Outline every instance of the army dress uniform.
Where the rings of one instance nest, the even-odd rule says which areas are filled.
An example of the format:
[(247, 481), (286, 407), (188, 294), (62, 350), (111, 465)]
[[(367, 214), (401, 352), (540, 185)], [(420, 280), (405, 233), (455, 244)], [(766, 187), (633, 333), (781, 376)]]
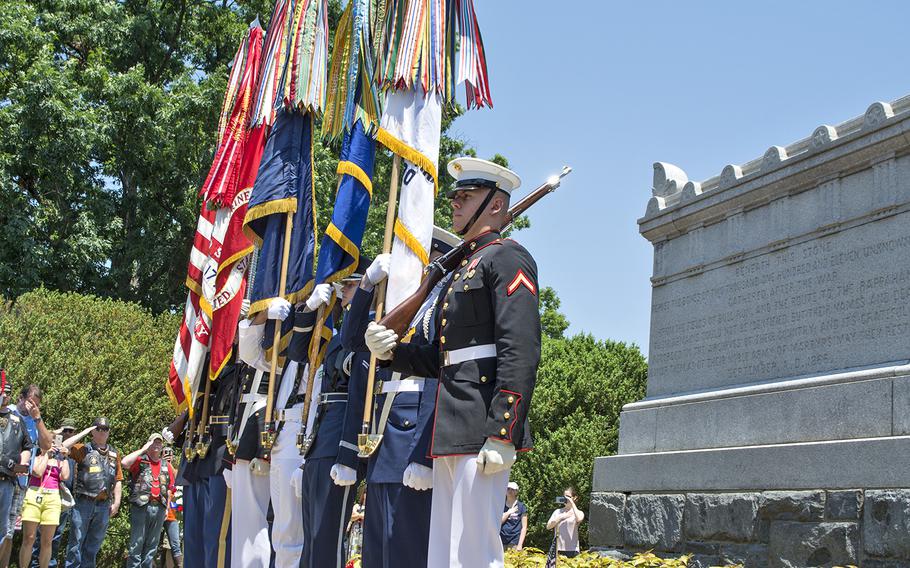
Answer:
[[(540, 356), (541, 332), (537, 293), (538, 287), (536, 263), (524, 247), (492, 230), (466, 242), (466, 257), (447, 280), (437, 315), (439, 336), (427, 346), (401, 343), (394, 349), (390, 365), (393, 370), (414, 375), (440, 377), (429, 453), (433, 459), (433, 489), (428, 568), (447, 567), (503, 566), (503, 555), (499, 531), (509, 472), (507, 468), (495, 473), (481, 472), (476, 459), (488, 441), (497, 441), (518, 451), (531, 449), (531, 435), (527, 417)], [(453, 161), (448, 168), (458, 180), (455, 189), (472, 190), (484, 187), (509, 191), (519, 183), (516, 174), (489, 162), (464, 158)]]
[[(263, 452), (258, 434), (264, 426), (266, 402), (267, 384), (270, 366), (262, 346), (266, 324), (252, 325), (248, 320), (240, 323), (238, 349), (242, 360), (256, 370), (250, 396), (244, 395), (250, 406), (246, 414), (246, 423), (240, 436), (231, 475), (232, 510), (244, 512), (232, 515), (232, 560), (236, 565), (266, 568), (270, 566), (269, 542), (274, 555), (274, 567), (279, 568), (296, 567), (304, 548), (300, 503), (292, 487), (291, 479), (303, 460), (297, 447), (297, 436), (302, 418), (306, 383), (306, 368), (288, 356), (283, 368), (277, 369), (274, 405), (278, 420), (276, 427), (278, 432), (271, 452)], [(315, 314), (300, 315), (298, 311), (288, 351), (305, 349), (312, 333)], [(272, 515), (271, 534), (268, 523), (270, 502)]]
[[(357, 472), (357, 480), (361, 479), (363, 471), (361, 460), (357, 456), (356, 436), (362, 419), (363, 399), (348, 391), (353, 377), (366, 376), (369, 356), (363, 353), (355, 353), (343, 347), (354, 330), (354, 319), (345, 317), (339, 333), (334, 334), (326, 347), (321, 373), (321, 385), (315, 421), (312, 428), (312, 443), (307, 451), (301, 479), (303, 532), (306, 544), (299, 564), (300, 568), (342, 568), (345, 564), (344, 536), (354, 503), (356, 485), (338, 486), (331, 477), (332, 468), (337, 464), (349, 467)], [(289, 350), (289, 356), (303, 361), (308, 357), (308, 353)]]
[[(231, 501), (223, 472), (230, 459), (226, 446), (229, 418), (244, 366), (233, 357), (212, 385), (209, 397), (208, 424), (199, 427), (203, 430), (201, 438), (207, 449), (204, 456), (197, 456), (192, 460), (182, 459), (177, 483), (183, 486), (184, 563), (187, 567), (222, 568), (230, 566), (230, 547)], [(204, 397), (199, 397), (199, 407), (195, 411), (201, 417)]]

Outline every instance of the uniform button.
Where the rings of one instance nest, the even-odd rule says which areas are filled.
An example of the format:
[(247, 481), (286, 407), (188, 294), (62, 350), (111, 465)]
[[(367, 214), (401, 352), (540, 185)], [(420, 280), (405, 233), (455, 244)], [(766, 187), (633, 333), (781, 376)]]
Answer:
[(446, 310), (448, 307), (449, 306), (448, 302), (445, 302), (443, 305), (443, 310)]
[(448, 293), (451, 293), (453, 291), (453, 287), (451, 285), (448, 290)]
[(504, 436), (507, 434), (507, 430), (504, 428), (503, 427), (500, 431), (500, 433), (503, 437)]
[(460, 277), (461, 276), (460, 273), (456, 273), (454, 276), (454, 280), (456, 280), (457, 281)]
[(483, 383), (487, 382), (487, 380), (488, 380), (486, 376), (481, 376), (480, 381)]
[(465, 259), (466, 260), (462, 260), (461, 265), (462, 267), (467, 265), (467, 260)]
[(440, 338), (440, 342), (443, 344), (445, 344), (446, 340), (445, 336), (441, 336)]
[(473, 250), (476, 248), (477, 244), (476, 242), (472, 242), (470, 245), (470, 249)]
[(447, 325), (447, 319), (445, 318), (443, 318), (441, 323), (442, 323), (443, 326)]
[(465, 284), (463, 288), (463, 290), (467, 291), (469, 289), (469, 285)]
[(409, 420), (405, 420), (404, 422), (404, 426), (409, 426), (410, 424)]
[(509, 396), (508, 399), (507, 398), (509, 404), (515, 403), (514, 402), (514, 398), (513, 396)]
[(473, 269), (467, 272), (467, 277), (472, 279), (475, 274), (475, 270)]
[(505, 412), (503, 416), (504, 419), (506, 420), (510, 419), (511, 416), (509, 412)]

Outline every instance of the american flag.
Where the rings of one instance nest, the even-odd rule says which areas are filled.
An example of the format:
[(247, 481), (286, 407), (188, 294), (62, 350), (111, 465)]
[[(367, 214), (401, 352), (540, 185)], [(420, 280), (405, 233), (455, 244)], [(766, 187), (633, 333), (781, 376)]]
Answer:
[(554, 537), (548, 552), (545, 565), (545, 568), (556, 568), (558, 560), (557, 559), (558, 552), (557, 551), (557, 535), (554, 533)]
[(167, 384), (167, 391), (172, 403), (179, 412), (186, 408), (186, 401), (199, 379), (208, 349), (211, 330), (211, 321), (201, 309), (200, 304), (203, 286), (203, 279), (207, 264), (211, 258), (210, 253), (216, 211), (209, 209), (204, 203), (198, 219), (187, 271), (186, 284), (188, 291), (183, 318), (176, 341)]

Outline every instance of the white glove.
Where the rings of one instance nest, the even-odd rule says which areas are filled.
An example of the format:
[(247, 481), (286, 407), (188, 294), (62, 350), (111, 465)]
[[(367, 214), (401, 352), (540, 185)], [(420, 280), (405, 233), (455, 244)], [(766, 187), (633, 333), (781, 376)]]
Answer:
[(410, 488), (418, 491), (422, 491), (432, 489), (433, 483), (432, 469), (419, 463), (410, 463), (405, 470), (403, 476), (403, 485)]
[(384, 360), (390, 360), (392, 357), (392, 350), (396, 347), (398, 335), (393, 331), (375, 322), (371, 322), (368, 326), (365, 335), (365, 342), (371, 352), (377, 359)]
[(487, 474), (491, 474), (510, 469), (516, 459), (516, 452), (515, 448), (511, 443), (505, 442), (491, 438), (487, 438), (476, 459), (477, 464), (480, 471)]
[(284, 321), (288, 316), (292, 309), (291, 305), (285, 298), (274, 298), (269, 304), (267, 311), (267, 319)]
[(251, 304), (250, 299), (242, 299), (241, 307), (239, 319), (245, 319), (248, 315)]
[(165, 441), (169, 444), (173, 444), (174, 440), (174, 436), (171, 430), (167, 426), (160, 432)]
[(298, 467), (293, 471), (291, 479), (291, 485), (293, 489), (295, 495), (298, 499), (302, 499), (302, 478), (303, 472), (302, 468)]
[(331, 284), (325, 284), (316, 285), (306, 303), (306, 310), (312, 312), (317, 310), (324, 305), (328, 305), (331, 298), (332, 290)]
[(232, 475), (233, 473), (231, 469), (223, 469), (222, 475), (224, 479), (226, 485), (228, 489), (232, 489)]
[(374, 286), (379, 283), (388, 276), (391, 262), (391, 253), (385, 253), (377, 256), (368, 268), (365, 275), (370, 285)]
[(264, 460), (260, 460), (259, 458), (254, 458), (250, 463), (251, 472), (255, 475), (268, 475), (270, 470), (270, 463)]
[(356, 481), (356, 471), (348, 466), (336, 463), (331, 467), (330, 476), (336, 485), (343, 487), (353, 485)]

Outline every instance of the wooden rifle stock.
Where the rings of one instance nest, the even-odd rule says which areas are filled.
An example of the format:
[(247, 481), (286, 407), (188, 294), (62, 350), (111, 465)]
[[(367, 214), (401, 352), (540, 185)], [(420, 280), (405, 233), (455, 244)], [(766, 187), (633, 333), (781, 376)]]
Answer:
[[(465, 256), (465, 250), (464, 243), (461, 244), (429, 264), (425, 270), (425, 276), (415, 292), (390, 311), (379, 321), (380, 325), (395, 331), (399, 338), (404, 337), (410, 325), (420, 308), (435, 286), (449, 273), (457, 268)], [(502, 230), (505, 231), (511, 224), (513, 219), (521, 215), (546, 195), (556, 190), (559, 186), (562, 178), (572, 171), (566, 165), (559, 176), (554, 176), (513, 205), (508, 212), (508, 222)]]

